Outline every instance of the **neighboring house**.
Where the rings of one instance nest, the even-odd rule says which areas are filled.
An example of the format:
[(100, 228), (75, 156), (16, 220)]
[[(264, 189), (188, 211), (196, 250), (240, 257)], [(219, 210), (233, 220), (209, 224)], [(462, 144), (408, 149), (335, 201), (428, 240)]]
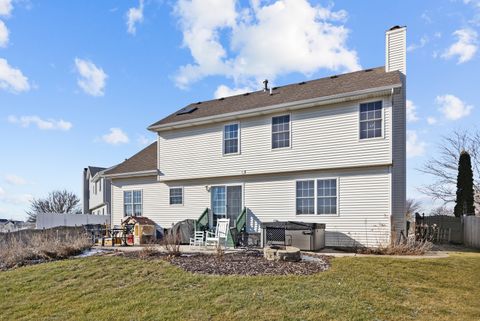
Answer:
[(36, 226), (32, 223), (30, 223), (22, 221), (6, 219), (0, 219), (0, 233), (8, 233), (30, 228), (34, 228)]
[(83, 175), (83, 214), (89, 214), (106, 215), (111, 213), (111, 183), (109, 179), (102, 177), (102, 171), (106, 170), (106, 168), (89, 166), (90, 167), (84, 168)]
[(102, 175), (111, 181), (112, 199), (112, 213), (116, 213), (114, 218), (112, 214), (112, 225), (119, 225), (124, 217), (131, 216), (140, 216), (144, 215), (152, 218), (160, 215), (157, 203), (160, 198), (160, 184), (157, 179), (158, 175), (157, 146), (157, 142), (155, 142), (128, 159), (112, 168), (105, 170)]
[(115, 168), (104, 172), (104, 177), (112, 179), (112, 224), (117, 225), (128, 215), (144, 215), (166, 229), (180, 220), (198, 218), (206, 208), (210, 209), (212, 221), (225, 216), (234, 220), (244, 208), (248, 209), (248, 232), (259, 232), (260, 223), (277, 220), (326, 223), (326, 246), (373, 246), (389, 242), (405, 231), (406, 159), (406, 28), (394, 27), (386, 33), (386, 66), (349, 73), (273, 88), (239, 95), (191, 104), (150, 126), (149, 130), (158, 133), (158, 141)]

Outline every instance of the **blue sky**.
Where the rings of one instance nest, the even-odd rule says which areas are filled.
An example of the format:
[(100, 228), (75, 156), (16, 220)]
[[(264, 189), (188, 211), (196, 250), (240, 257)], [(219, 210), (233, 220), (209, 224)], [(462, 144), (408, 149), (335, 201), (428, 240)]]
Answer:
[(416, 172), (428, 156), (435, 155), (439, 137), (456, 129), (474, 129), (479, 120), (480, 99), (478, 92), (480, 61), (477, 49), (480, 30), (480, 0), (396, 1), (321, 1), (311, 0), (245, 1), (223, 0), (176, 1), (146, 0), (118, 1), (0, 0), (0, 201), (0, 217), (22, 219), (30, 198), (44, 196), (53, 189), (65, 188), (80, 194), (82, 169), (88, 165), (111, 166), (132, 155), (154, 139), (147, 126), (188, 103), (259, 88), (261, 79), (269, 78), (275, 86), (384, 64), (384, 31), (394, 25), (408, 25), (407, 55), (408, 98), (411, 102), (408, 141), (408, 195), (428, 202), (416, 189), (431, 179)]

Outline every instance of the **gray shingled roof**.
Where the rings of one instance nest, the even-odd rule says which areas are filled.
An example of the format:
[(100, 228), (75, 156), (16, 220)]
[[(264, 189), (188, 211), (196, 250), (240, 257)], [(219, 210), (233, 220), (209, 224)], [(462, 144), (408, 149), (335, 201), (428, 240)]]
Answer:
[(103, 172), (104, 175), (112, 175), (119, 174), (140, 172), (152, 170), (157, 170), (157, 142), (154, 142), (136, 154), (131, 157), (127, 159), (123, 162)]
[(183, 121), (193, 120), (205, 117), (230, 113), (246, 111), (264, 107), (316, 98), (325, 97), (359, 91), (388, 86), (392, 86), (401, 84), (401, 79), (400, 72), (396, 71), (392, 72), (385, 72), (385, 67), (379, 67), (375, 68), (349, 73), (278, 87), (273, 87), (273, 94), (271, 95), (262, 91), (258, 91), (229, 97), (195, 103), (193, 103), (181, 109), (192, 109), (195, 111), (178, 115), (180, 110), (149, 126), (149, 129), (155, 129), (152, 127)]
[(88, 166), (89, 172), (90, 170), (90, 175), (93, 177), (99, 172), (106, 169), (107, 168), (100, 167)]

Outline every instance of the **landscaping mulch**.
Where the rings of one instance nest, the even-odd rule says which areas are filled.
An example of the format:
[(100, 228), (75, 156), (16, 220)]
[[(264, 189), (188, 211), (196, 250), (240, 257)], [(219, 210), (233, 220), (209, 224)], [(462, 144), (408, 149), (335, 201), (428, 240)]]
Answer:
[[(191, 273), (217, 275), (247, 275), (251, 276), (260, 275), (309, 275), (327, 270), (330, 266), (329, 257), (318, 255), (309, 260), (303, 260), (299, 262), (273, 261), (269, 261), (264, 258), (262, 252), (258, 251), (243, 251), (245, 252), (230, 253), (221, 255), (213, 254), (198, 254), (175, 256), (168, 256), (164, 254), (150, 255), (146, 257), (141, 255), (136, 257), (147, 259), (151, 259), (157, 257), (168, 261), (173, 265)], [(127, 256), (133, 257), (133, 253)]]

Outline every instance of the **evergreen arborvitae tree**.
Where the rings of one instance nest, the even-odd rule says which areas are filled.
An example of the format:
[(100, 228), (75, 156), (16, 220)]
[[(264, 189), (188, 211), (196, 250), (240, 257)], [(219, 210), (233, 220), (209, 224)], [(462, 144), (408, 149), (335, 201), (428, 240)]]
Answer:
[(465, 214), (470, 215), (474, 215), (474, 201), (473, 178), (473, 174), (470, 155), (467, 151), (462, 151), (460, 155), (459, 161), (457, 182), (456, 203), (454, 210), (455, 217), (459, 217)]

